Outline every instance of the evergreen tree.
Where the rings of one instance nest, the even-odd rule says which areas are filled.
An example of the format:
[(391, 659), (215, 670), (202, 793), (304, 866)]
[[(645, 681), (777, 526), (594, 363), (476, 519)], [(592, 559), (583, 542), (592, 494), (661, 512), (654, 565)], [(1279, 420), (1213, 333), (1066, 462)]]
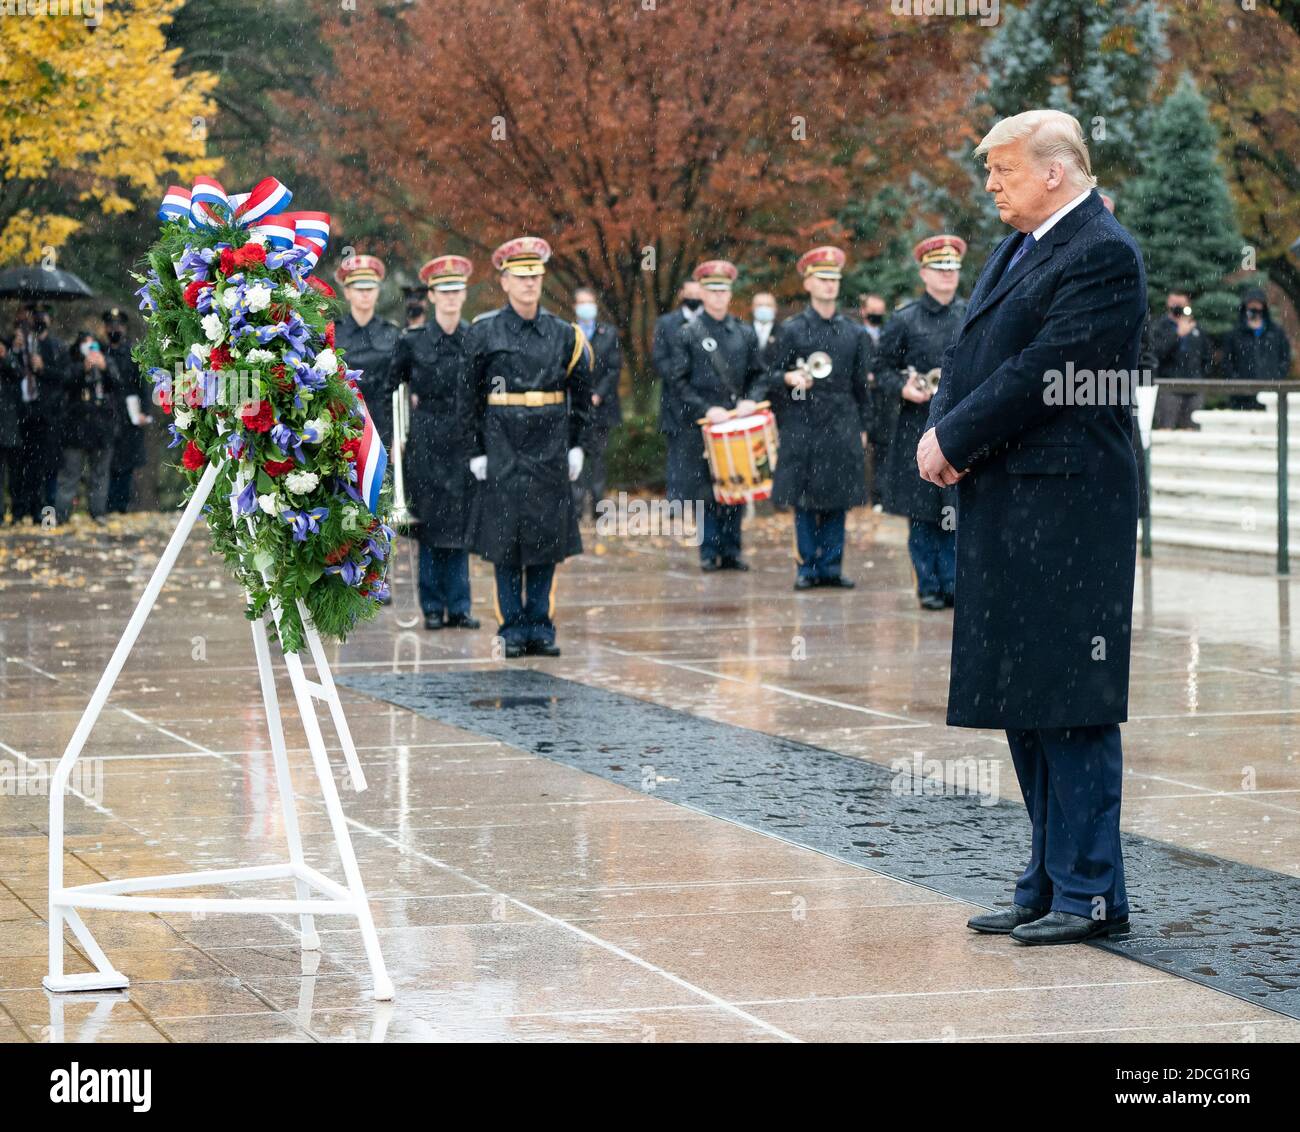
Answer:
[(1033, 0), (1025, 6), (1004, 9), (1004, 22), (985, 50), (984, 65), (990, 81), (985, 100), (995, 120), (1035, 108), (1056, 108), (1077, 117), (1088, 140), (1093, 169), (1103, 184), (1115, 184), (1137, 170), (1141, 139), (1153, 84), (1168, 53), (1164, 34), (1165, 15), (1155, 0), (1115, 0), (1087, 4), (1076, 0)]
[(1137, 238), (1146, 258), (1150, 300), (1154, 308), (1161, 307), (1169, 290), (1192, 289), (1198, 322), (1211, 333), (1227, 330), (1235, 319), (1237, 300), (1223, 278), (1241, 267), (1241, 240), (1227, 183), (1217, 158), (1217, 134), (1209, 118), (1207, 104), (1186, 75), (1153, 114), (1149, 141), (1145, 149), (1145, 172), (1129, 182), (1120, 206), (1121, 218)]

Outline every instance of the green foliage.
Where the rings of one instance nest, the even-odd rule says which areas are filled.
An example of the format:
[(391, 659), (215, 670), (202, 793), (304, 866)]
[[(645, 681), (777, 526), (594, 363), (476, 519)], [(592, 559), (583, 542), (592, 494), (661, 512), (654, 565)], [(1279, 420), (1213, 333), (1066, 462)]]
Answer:
[(657, 413), (626, 415), (622, 423), (611, 435), (607, 455), (607, 472), (609, 487), (629, 490), (636, 489), (662, 489), (665, 483), (666, 437), (660, 432)]
[(1238, 299), (1222, 280), (1241, 266), (1241, 239), (1225, 177), (1217, 158), (1218, 140), (1205, 103), (1191, 79), (1185, 76), (1154, 113), (1146, 156), (1146, 172), (1129, 182), (1122, 200), (1124, 220), (1142, 247), (1147, 265), (1150, 303), (1155, 308), (1162, 308), (1168, 292), (1188, 288), (1193, 292), (1198, 322), (1211, 333), (1225, 332), (1235, 322)]

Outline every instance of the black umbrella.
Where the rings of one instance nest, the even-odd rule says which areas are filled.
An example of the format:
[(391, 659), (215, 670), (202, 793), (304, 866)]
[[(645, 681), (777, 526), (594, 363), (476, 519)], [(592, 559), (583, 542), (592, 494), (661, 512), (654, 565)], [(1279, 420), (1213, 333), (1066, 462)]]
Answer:
[(17, 298), (30, 301), (43, 300), (74, 299), (86, 297), (94, 297), (94, 293), (85, 282), (73, 273), (60, 269), (29, 265), (0, 272), (0, 298)]

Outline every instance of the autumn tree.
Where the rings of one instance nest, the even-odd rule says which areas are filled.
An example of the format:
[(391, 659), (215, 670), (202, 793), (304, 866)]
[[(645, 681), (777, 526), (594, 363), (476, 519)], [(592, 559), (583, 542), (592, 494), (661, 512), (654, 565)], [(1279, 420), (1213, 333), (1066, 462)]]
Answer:
[(141, 199), (152, 205), (168, 175), (186, 178), (215, 169), (217, 163), (206, 158), (202, 123), (214, 110), (208, 96), (216, 80), (202, 71), (179, 78), (175, 69), (179, 51), (165, 49), (164, 29), (184, 0), (105, 0), (101, 24), (93, 28), (77, 17), (10, 16), (0, 20), (0, 262), (33, 261), (58, 248), (93, 214), (117, 215), (131, 211)]
[[(896, 106), (877, 122), (911, 57), (928, 43), (915, 26), (844, 0), (808, 5), (732, 0), (702, 5), (591, 4), (585, 0), (448, 0), (338, 18), (335, 80), (324, 89), (326, 107), (304, 107), (332, 185), (368, 214), (390, 217), (412, 234), (396, 248), (414, 258), (453, 244), (476, 255), (481, 279), (486, 255), (499, 240), (523, 232), (546, 236), (555, 248), (549, 281), (552, 299), (580, 282), (596, 286), (611, 319), (622, 328), (640, 404), (645, 405), (649, 328), (697, 262), (713, 254), (734, 258), (751, 281), (778, 260), (784, 271), (808, 240), (843, 237), (832, 218), (849, 194), (874, 192), (860, 177), (875, 136), (902, 133), (910, 111)], [(867, 45), (852, 66), (841, 61), (854, 37)]]

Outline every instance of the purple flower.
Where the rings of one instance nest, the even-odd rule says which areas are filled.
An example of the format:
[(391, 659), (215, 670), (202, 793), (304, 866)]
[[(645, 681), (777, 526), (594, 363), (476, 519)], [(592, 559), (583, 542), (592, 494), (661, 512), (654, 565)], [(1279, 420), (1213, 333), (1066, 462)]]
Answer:
[(232, 508), (237, 516), (246, 516), (255, 512), (257, 508), (255, 485), (254, 481), (250, 481), (238, 494), (232, 494)]
[(240, 459), (246, 444), (244, 436), (240, 432), (235, 432), (232, 436), (227, 447), (228, 453), (231, 459), (236, 460)]
[(174, 422), (168, 424), (167, 429), (172, 438), (171, 442), (166, 446), (170, 449), (179, 446), (184, 438)]
[(207, 281), (209, 277), (209, 269), (212, 262), (219, 254), (216, 250), (208, 248), (196, 249), (188, 245), (176, 267), (178, 278), (187, 273), (191, 274), (196, 281)]
[(329, 509), (323, 506), (314, 508), (308, 511), (296, 511), (292, 509), (285, 509), (280, 512), (281, 518), (293, 526), (293, 540), (300, 542), (305, 542), (309, 534), (319, 533), (319, 523), (329, 516)]
[(365, 571), (363, 566), (350, 560), (337, 565), (325, 567), (325, 572), (340, 575), (345, 583), (350, 586), (357, 586), (364, 578)]

